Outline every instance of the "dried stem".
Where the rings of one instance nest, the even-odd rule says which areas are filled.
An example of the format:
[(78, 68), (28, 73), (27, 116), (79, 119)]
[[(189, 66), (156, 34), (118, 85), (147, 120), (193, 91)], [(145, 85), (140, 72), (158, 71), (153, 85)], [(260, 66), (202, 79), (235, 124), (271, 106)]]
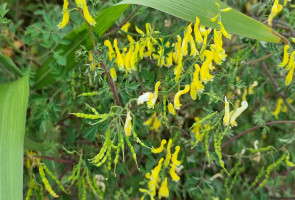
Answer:
[(232, 138), (223, 144), (222, 143), (221, 148), (223, 148), (227, 146), (244, 135), (248, 133), (261, 127), (266, 126), (277, 124), (286, 124), (288, 123), (295, 124), (295, 121), (271, 121), (266, 123), (261, 126), (255, 126), (243, 132)]

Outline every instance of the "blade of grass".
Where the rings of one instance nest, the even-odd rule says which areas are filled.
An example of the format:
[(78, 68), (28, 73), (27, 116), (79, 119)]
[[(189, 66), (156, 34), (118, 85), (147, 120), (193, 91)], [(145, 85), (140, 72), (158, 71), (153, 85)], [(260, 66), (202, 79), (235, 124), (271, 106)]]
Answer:
[(16, 81), (0, 85), (0, 156), (1, 160), (0, 169), (0, 200), (17, 199), (23, 199), (23, 149), (25, 126), (27, 106), (28, 102), (29, 88), (29, 76), (28, 74), (21, 78)]
[[(198, 17), (200, 18), (200, 23), (205, 26), (217, 29), (219, 29), (217, 22), (212, 22), (211, 18), (215, 17), (218, 12), (218, 9), (215, 3), (219, 3), (220, 9), (224, 9), (230, 7), (222, 2), (218, 0), (124, 0), (117, 5), (128, 4), (134, 4), (141, 5), (153, 8), (177, 17), (191, 22), (195, 22), (195, 18)], [(222, 18), (222, 22), (228, 32), (262, 41), (273, 42), (275, 43), (282, 42), (288, 43), (288, 41), (281, 35), (262, 23), (234, 9), (233, 9), (228, 12), (222, 12), (221, 16)]]

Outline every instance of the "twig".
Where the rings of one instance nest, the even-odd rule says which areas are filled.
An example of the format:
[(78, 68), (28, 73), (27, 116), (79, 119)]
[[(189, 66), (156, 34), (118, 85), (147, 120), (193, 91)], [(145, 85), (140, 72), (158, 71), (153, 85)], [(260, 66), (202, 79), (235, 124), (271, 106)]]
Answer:
[[(116, 89), (112, 79), (106, 66), (102, 60), (101, 60), (100, 64), (104, 69), (105, 73), (107, 77), (108, 83), (109, 81), (110, 88), (114, 96), (116, 103), (118, 106), (122, 106), (122, 104), (119, 99), (119, 96)], [(94, 35), (90, 24), (85, 20), (88, 26), (91, 36), (92, 43), (93, 45), (94, 50), (95, 48), (95, 52), (99, 58), (100, 54), (96, 48), (96, 45)]]
[(42, 159), (52, 160), (60, 163), (70, 164), (76, 161), (72, 160), (68, 160), (60, 159), (52, 157), (46, 156), (35, 156)]
[(294, 197), (281, 197), (269, 196), (270, 199), (295, 199), (295, 195)]
[(113, 34), (119, 30), (123, 25), (127, 23), (130, 19), (138, 10), (141, 6), (139, 4), (134, 11), (127, 17), (125, 19), (118, 27), (113, 30), (109, 32), (104, 34), (102, 37), (103, 38), (109, 37), (108, 36)]
[(295, 121), (271, 121), (266, 123), (261, 126), (255, 126), (243, 132), (232, 138), (223, 144), (222, 143), (221, 148), (223, 148), (227, 146), (244, 135), (248, 133), (261, 127), (266, 126), (277, 124), (284, 124), (288, 123), (295, 124)]
[(279, 86), (272, 74), (268, 68), (264, 61), (263, 60), (262, 65), (263, 67), (266, 72), (270, 78), (272, 82), (272, 83), (276, 90), (283, 100), (284, 102), (288, 107), (289, 108), (295, 113), (295, 108), (288, 102), (286, 97), (283, 93), (279, 92)]

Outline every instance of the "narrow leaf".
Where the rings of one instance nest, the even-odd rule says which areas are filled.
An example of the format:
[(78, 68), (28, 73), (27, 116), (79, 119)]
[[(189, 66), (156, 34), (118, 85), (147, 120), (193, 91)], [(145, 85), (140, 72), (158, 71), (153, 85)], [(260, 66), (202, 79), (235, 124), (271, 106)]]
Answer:
[[(218, 9), (215, 3), (217, 2), (220, 6), (220, 9), (224, 9), (229, 7), (224, 3), (218, 0), (124, 0), (118, 4), (136, 4), (145, 6), (153, 8), (177, 17), (191, 22), (195, 22), (195, 18), (198, 17), (200, 18), (200, 24), (212, 28), (219, 29), (217, 22), (212, 22), (211, 18), (215, 17), (218, 12)], [(228, 12), (222, 12), (221, 15), (224, 26), (228, 32), (239, 35), (251, 38), (258, 40), (277, 43), (282, 41), (286, 42), (285, 38), (267, 26), (258, 21), (253, 19), (234, 9), (233, 9)]]
[(27, 106), (28, 102), (29, 88), (29, 76), (28, 74), (16, 81), (0, 85), (0, 156), (1, 160), (0, 169), (0, 199), (3, 200), (16, 200), (23, 199), (23, 149), (25, 126)]
[(0, 52), (0, 64), (1, 64), (9, 70), (20, 76), (22, 76), (22, 72), (21, 71), (9, 57), (4, 55)]

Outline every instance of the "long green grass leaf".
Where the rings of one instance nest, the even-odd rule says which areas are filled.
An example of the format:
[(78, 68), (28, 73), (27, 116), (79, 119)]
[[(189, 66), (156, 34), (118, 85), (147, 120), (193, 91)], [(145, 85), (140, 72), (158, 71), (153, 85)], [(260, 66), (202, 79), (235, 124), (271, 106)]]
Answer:
[(1, 64), (9, 70), (20, 76), (22, 76), (22, 72), (21, 71), (9, 57), (4, 55), (1, 52), (0, 55), (0, 64)]
[[(198, 17), (200, 18), (200, 23), (205, 26), (217, 29), (220, 29), (217, 23), (211, 21), (211, 18), (215, 17), (218, 12), (218, 9), (215, 3), (219, 3), (221, 9), (228, 8), (226, 4), (218, 0), (124, 0), (118, 4), (136, 4), (145, 6), (153, 8), (177, 17), (191, 22), (195, 22), (195, 18)], [(262, 41), (272, 42), (276, 43), (286, 41), (284, 37), (277, 33), (267, 26), (258, 21), (253, 19), (234, 9), (230, 10), (232, 11), (226, 12), (222, 12), (221, 16), (222, 18), (222, 22), (228, 32)]]
[(0, 200), (19, 200), (23, 198), (23, 148), (25, 128), (26, 114), (28, 101), (29, 89), (29, 76), (28, 74), (16, 81), (0, 85), (0, 156), (1, 160), (0, 169)]

